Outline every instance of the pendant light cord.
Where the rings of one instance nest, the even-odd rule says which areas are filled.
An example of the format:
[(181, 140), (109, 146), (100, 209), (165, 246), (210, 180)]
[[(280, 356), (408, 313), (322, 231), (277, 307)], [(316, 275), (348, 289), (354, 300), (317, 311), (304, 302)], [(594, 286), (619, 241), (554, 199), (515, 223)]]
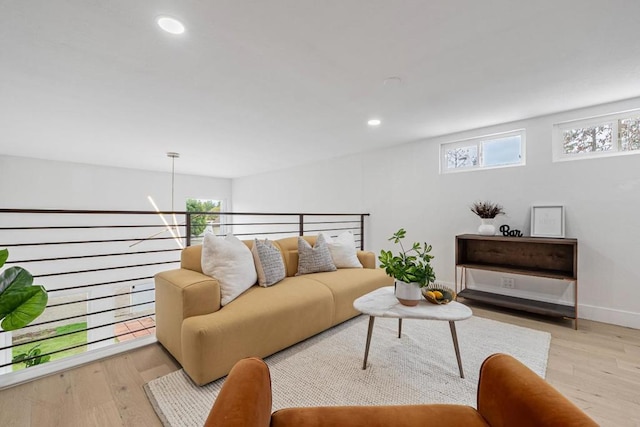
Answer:
[(171, 210), (175, 212), (174, 203), (174, 194), (175, 174), (175, 157), (172, 157), (172, 176), (171, 195)]

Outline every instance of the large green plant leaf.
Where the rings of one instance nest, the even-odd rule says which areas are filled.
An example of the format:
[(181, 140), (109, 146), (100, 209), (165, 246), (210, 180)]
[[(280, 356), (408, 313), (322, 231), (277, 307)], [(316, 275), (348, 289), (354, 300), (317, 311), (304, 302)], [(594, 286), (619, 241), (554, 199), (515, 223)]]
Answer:
[(0, 319), (4, 319), (0, 325), (5, 331), (9, 331), (19, 329), (27, 325), (39, 316), (44, 310), (48, 300), (48, 296), (45, 290), (42, 286), (31, 286), (15, 288), (12, 286), (0, 295)]
[(4, 250), (0, 250), (0, 267), (2, 267), (8, 258), (9, 253), (7, 249), (2, 249)]
[(3, 271), (0, 275), (0, 294), (2, 294), (5, 290), (16, 289), (30, 286), (33, 282), (33, 276), (29, 272), (24, 269), (20, 267), (10, 267)]

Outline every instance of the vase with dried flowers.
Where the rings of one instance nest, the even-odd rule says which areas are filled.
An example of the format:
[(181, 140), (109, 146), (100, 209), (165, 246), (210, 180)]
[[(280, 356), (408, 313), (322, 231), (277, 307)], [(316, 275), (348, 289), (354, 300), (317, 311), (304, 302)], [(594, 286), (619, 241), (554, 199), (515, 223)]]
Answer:
[(499, 204), (488, 201), (476, 201), (471, 205), (470, 210), (475, 214), (481, 218), (481, 224), (478, 229), (478, 233), (482, 235), (495, 235), (495, 217), (498, 215), (504, 214), (504, 208)]

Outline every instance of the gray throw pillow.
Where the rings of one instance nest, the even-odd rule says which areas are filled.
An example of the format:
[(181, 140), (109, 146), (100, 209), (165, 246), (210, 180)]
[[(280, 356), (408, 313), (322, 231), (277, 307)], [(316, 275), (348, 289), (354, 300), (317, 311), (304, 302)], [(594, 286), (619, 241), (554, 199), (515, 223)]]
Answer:
[(252, 251), (257, 272), (259, 285), (263, 287), (267, 287), (277, 283), (285, 278), (286, 274), (283, 259), (280, 250), (274, 246), (272, 242), (267, 239), (263, 241), (255, 239)]
[(328, 245), (324, 237), (320, 234), (317, 239), (316, 243), (313, 247), (301, 237), (298, 238), (298, 270), (295, 276), (319, 272), (336, 271), (336, 266), (334, 265)]

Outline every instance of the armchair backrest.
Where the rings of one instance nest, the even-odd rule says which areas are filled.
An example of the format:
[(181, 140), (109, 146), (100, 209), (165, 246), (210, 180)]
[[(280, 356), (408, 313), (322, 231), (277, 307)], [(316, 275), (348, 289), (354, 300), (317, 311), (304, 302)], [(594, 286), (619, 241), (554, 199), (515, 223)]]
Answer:
[(246, 358), (236, 363), (228, 375), (226, 381), (231, 385), (227, 387), (223, 386), (205, 423), (205, 427), (221, 426), (228, 427), (269, 427), (271, 418), (272, 405), (271, 382), (270, 375), (267, 365), (261, 360), (257, 358)]
[(479, 412), (491, 426), (507, 426), (530, 427), (542, 426), (551, 427), (590, 427), (598, 425), (575, 405), (544, 380), (516, 359), (506, 354), (494, 354), (486, 359), (481, 366), (477, 398), (477, 407)]

